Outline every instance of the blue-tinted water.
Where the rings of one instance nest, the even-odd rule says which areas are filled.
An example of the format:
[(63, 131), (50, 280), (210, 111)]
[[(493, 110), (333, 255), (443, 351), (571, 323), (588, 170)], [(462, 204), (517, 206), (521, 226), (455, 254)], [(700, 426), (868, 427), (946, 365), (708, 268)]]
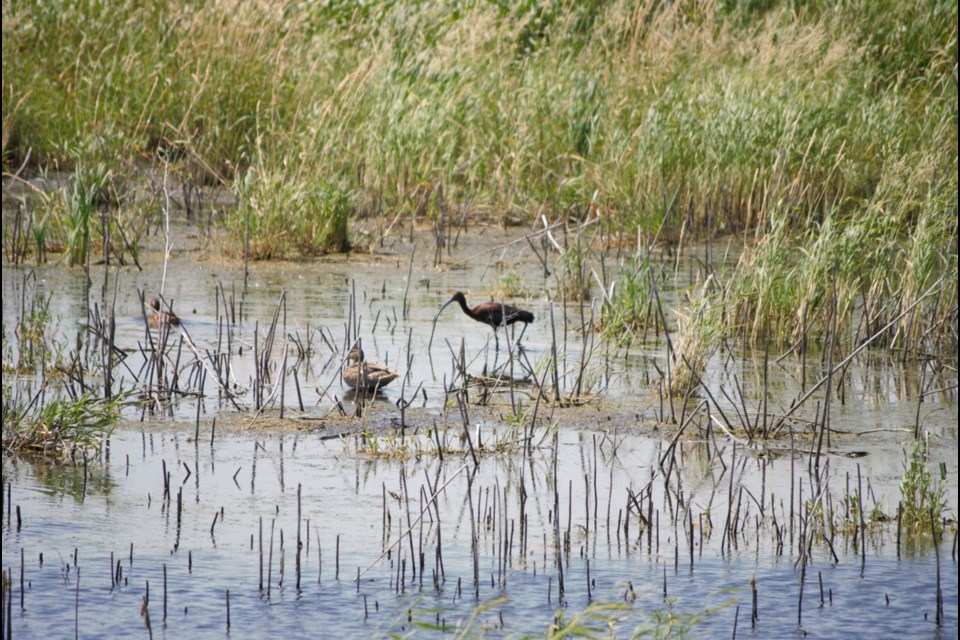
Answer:
[[(945, 620), (936, 627), (937, 559), (929, 542), (897, 545), (895, 521), (869, 527), (864, 562), (860, 540), (828, 526), (810, 547), (800, 607), (801, 509), (817, 491), (809, 437), (821, 395), (797, 412), (795, 458), (785, 436), (750, 451), (715, 429), (709, 436), (693, 425), (678, 443), (676, 465), (660, 467), (683, 409), (656, 394), (656, 365), (665, 368), (666, 344), (658, 339), (623, 352), (600, 345), (578, 329), (592, 309), (535, 296), (521, 302), (538, 316), (522, 339), (536, 371), (546, 368), (556, 330), (562, 395), (572, 395), (580, 372), (588, 404), (579, 411), (542, 406), (535, 438), (554, 428), (527, 459), (516, 448), (483, 457), (475, 470), (469, 454), (448, 452), (441, 465), (423, 431), (435, 423), (450, 426), (445, 440), (465, 452), (459, 411), (445, 388), (456, 376), (451, 354), (464, 342), (470, 373), (480, 375), (497, 360), (490, 331), (450, 307), (442, 316), (428, 351), (434, 313), (453, 291), (463, 289), (472, 303), (484, 300), (511, 273), (532, 291), (555, 291), (536, 259), (511, 245), (510, 268), (490, 264), (518, 237), (482, 233), (435, 267), (428, 240), (420, 239), (408, 284), (411, 247), (400, 241), (374, 256), (352, 256), (343, 261), (253, 265), (245, 294), (242, 268), (177, 254), (169, 265), (166, 293), (201, 353), (225, 353), (224, 301), (242, 298), (242, 318), (231, 329), (230, 380), (242, 412), (221, 396), (209, 375), (200, 402), (200, 440), (193, 441), (198, 400), (190, 394), (150, 411), (128, 410), (103, 455), (84, 466), (29, 462), (3, 456), (2, 566), (12, 577), (10, 626), (14, 637), (147, 637), (146, 618), (155, 637), (226, 637), (228, 589), (231, 637), (379, 637), (391, 634), (493, 636), (543, 635), (551, 624), (596, 637), (686, 633), (698, 637), (744, 637), (957, 637), (956, 528), (952, 526), (939, 548)], [(834, 510), (829, 522), (848, 527), (849, 497), (864, 492), (867, 509), (895, 515), (905, 460), (918, 419), (930, 444), (927, 467), (942, 476), (948, 517), (957, 512), (957, 417), (955, 369), (921, 375), (915, 365), (880, 351), (851, 363), (830, 412), (835, 438), (821, 464), (819, 508)], [(132, 387), (149, 356), (138, 291), (157, 295), (162, 262), (147, 254), (144, 271), (128, 268), (90, 273), (49, 265), (35, 270), (3, 264), (3, 321), (12, 328), (36, 294), (51, 297), (56, 336), (70, 346), (85, 329), (89, 310), (116, 295), (117, 345), (128, 355), (114, 382)], [(419, 445), (422, 455), (400, 459), (372, 454), (370, 443), (330, 439), (322, 421), (345, 395), (338, 373), (354, 293), (357, 323), (369, 358), (407, 374), (407, 387), (388, 387), (377, 408), (396, 416), (396, 401), (422, 388)], [(766, 390), (771, 417), (779, 414), (824, 372), (822, 361), (772, 358), (764, 379), (764, 354), (718, 349), (704, 376), (714, 400), (736, 425), (745, 403), (755, 421)], [(253, 411), (254, 344), (262, 345), (282, 292), (286, 292), (272, 362), (271, 401), (263, 415)], [(291, 357), (307, 342), (314, 348), (297, 369), (304, 410), (300, 410), (288, 375), (284, 408), (295, 421), (262, 427), (278, 414), (277, 376), (285, 344)], [(471, 436), (479, 423), (485, 443), (509, 440), (510, 398), (502, 394), (486, 415), (471, 405)], [(193, 356), (175, 345), (168, 364), (179, 363), (183, 389), (195, 391)], [(38, 376), (4, 373), (4, 381), (37, 393)], [(529, 423), (532, 393), (521, 386), (522, 412)], [(298, 486), (300, 490), (300, 590), (297, 585)], [(753, 577), (757, 590), (757, 625), (751, 622)], [(477, 532), (476, 573), (472, 553), (472, 520)], [(379, 452), (396, 451), (396, 444), (380, 440)], [(638, 503), (651, 526), (641, 530)], [(723, 535), (729, 513), (735, 535)], [(222, 420), (210, 445), (213, 417)]]
[[(3, 474), (12, 499), (3, 527), (3, 564), (13, 572), (13, 637), (111, 637), (147, 634), (141, 608), (149, 586), (149, 619), (156, 637), (227, 635), (226, 591), (230, 591), (231, 637), (366, 637), (415, 630), (417, 635), (433, 635), (433, 625), (470, 630), (471, 635), (543, 634), (556, 615), (590, 624), (602, 636), (609, 623), (619, 636), (669, 623), (702, 638), (732, 634), (735, 617), (739, 636), (776, 637), (810, 634), (820, 637), (955, 637), (957, 628), (957, 565), (947, 540), (940, 548), (945, 621), (936, 629), (936, 563), (931, 548), (897, 558), (895, 526), (878, 527), (868, 534), (865, 564), (853, 539), (837, 536), (833, 543), (840, 560), (835, 563), (826, 544), (814, 543), (806, 574), (802, 611), (798, 612), (800, 581), (796, 544), (778, 551), (771, 516), (784, 523), (790, 487), (781, 481), (789, 461), (743, 460), (745, 472), (766, 467), (766, 486), (758, 485), (762, 473), (745, 473), (736, 483), (776, 504), (759, 522), (756, 505), (742, 505), (744, 523), (735, 545), (721, 550), (727, 475), (714, 487), (691, 474), (681, 513), (691, 504), (695, 529), (692, 559), (685, 526), (673, 528), (661, 481), (653, 481), (655, 529), (639, 535), (635, 514), (628, 539), (618, 527), (630, 487), (635, 493), (647, 483), (664, 446), (659, 441), (632, 437), (620, 442), (617, 460), (610, 460), (610, 443), (597, 447), (596, 489), (593, 478), (594, 434), (561, 430), (558, 439), (559, 483), (552, 475), (552, 447), (542, 446), (526, 463), (516, 454), (485, 458), (475, 475), (468, 458), (398, 462), (357, 457), (348, 445), (306, 433), (222, 433), (214, 444), (191, 442), (192, 431), (120, 429), (111, 440), (109, 460), (89, 464), (85, 493), (81, 472), (64, 483), (60, 472), (7, 458)], [(559, 488), (559, 539), (571, 541), (563, 556), (564, 595), (559, 598), (553, 487)], [(478, 546), (479, 598), (475, 598), (467, 481), (471, 482)], [(720, 463), (702, 460), (700, 450), (691, 448), (684, 458), (707, 475), (720, 472)], [(302, 556), (299, 593), (296, 588), (297, 493), (300, 488)], [(525, 491), (526, 542), (520, 548), (520, 473)], [(838, 493), (851, 462), (836, 459), (833, 472)], [(437, 508), (418, 520), (427, 496), (442, 486)], [(757, 578), (758, 620), (751, 629), (751, 577)], [(171, 499), (163, 497), (163, 462), (171, 476)], [(24, 557), (24, 609), (20, 608), (20, 552)], [(265, 587), (260, 591), (261, 520)], [(166, 618), (164, 622), (163, 565), (166, 569)], [(439, 527), (443, 578), (436, 554)], [(715, 528), (707, 537), (707, 505)], [(269, 568), (270, 530), (273, 534), (273, 565)], [(384, 509), (390, 520), (385, 540)]]

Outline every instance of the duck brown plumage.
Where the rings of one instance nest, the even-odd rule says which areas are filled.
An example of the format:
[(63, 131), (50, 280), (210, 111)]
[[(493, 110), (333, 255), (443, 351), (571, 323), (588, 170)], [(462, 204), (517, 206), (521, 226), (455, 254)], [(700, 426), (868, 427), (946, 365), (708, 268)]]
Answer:
[(363, 351), (355, 346), (347, 355), (346, 360), (353, 363), (345, 367), (343, 371), (343, 379), (346, 384), (354, 389), (368, 391), (375, 391), (384, 387), (399, 377), (399, 374), (382, 365), (365, 362)]
[(159, 327), (163, 325), (180, 325), (180, 318), (171, 310), (162, 310), (160, 300), (156, 298), (152, 298), (149, 303), (149, 307), (152, 311), (148, 316), (148, 324), (152, 327)]

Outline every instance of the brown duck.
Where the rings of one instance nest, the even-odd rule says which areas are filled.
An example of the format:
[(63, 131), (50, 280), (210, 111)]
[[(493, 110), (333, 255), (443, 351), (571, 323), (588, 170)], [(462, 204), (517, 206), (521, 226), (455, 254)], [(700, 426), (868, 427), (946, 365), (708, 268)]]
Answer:
[(365, 362), (363, 350), (355, 346), (346, 356), (346, 360), (353, 363), (345, 367), (343, 371), (343, 379), (346, 384), (354, 389), (368, 391), (375, 391), (389, 384), (400, 376), (383, 365)]
[(160, 300), (155, 297), (149, 301), (149, 306), (152, 312), (148, 316), (148, 324), (152, 327), (159, 327), (165, 325), (180, 325), (180, 318), (172, 311), (162, 310)]

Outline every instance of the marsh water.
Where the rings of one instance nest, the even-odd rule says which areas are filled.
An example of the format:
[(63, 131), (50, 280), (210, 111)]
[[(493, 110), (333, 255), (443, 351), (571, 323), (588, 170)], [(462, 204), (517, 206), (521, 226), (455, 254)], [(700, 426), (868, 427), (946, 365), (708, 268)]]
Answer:
[[(374, 637), (392, 634), (494, 636), (543, 635), (550, 625), (574, 624), (575, 635), (667, 635), (777, 637), (957, 637), (958, 593), (956, 525), (949, 520), (942, 538), (901, 536), (896, 522), (901, 480), (916, 431), (928, 444), (927, 465), (942, 482), (948, 520), (958, 511), (956, 367), (947, 367), (933, 385), (914, 360), (869, 349), (846, 370), (830, 413), (831, 435), (821, 457), (812, 454), (819, 403), (809, 402), (796, 412), (789, 433), (761, 444), (710, 425), (723, 422), (713, 415), (677, 435), (678, 425), (707, 395), (685, 408), (658, 390), (669, 347), (658, 331), (619, 349), (584, 328), (599, 320), (599, 285), (586, 300), (566, 300), (555, 285), (560, 269), (538, 229), (472, 229), (438, 254), (429, 231), (397, 234), (368, 253), (306, 261), (242, 265), (213, 259), (189, 226), (177, 227), (171, 260), (152, 250), (137, 267), (3, 266), (3, 323), (13, 327), (36, 294), (48, 299), (59, 339), (69, 350), (94, 317), (113, 314), (122, 362), (115, 367), (114, 387), (145, 386), (157, 332), (147, 333), (141, 302), (161, 293), (183, 322), (169, 331), (166, 375), (176, 372), (178, 393), (150, 395), (130, 406), (99, 456), (71, 463), (50, 463), (4, 454), (3, 567), (13, 578), (3, 613), (14, 637)], [(732, 422), (780, 415), (827, 371), (822, 360), (723, 346), (712, 357), (703, 376), (713, 402)], [(493, 331), (449, 306), (433, 326), (436, 311), (458, 289), (473, 303), (501, 297), (534, 313), (536, 322), (494, 342)], [(394, 368), (402, 378), (362, 404), (339, 380), (344, 351), (359, 336), (368, 360)], [(658, 257), (674, 273), (664, 294), (668, 310), (698, 281), (697, 265), (730, 258), (734, 242)], [(536, 390), (556, 350), (559, 405), (544, 400)], [(825, 535), (809, 536), (811, 505), (832, 511)], [(858, 505), (869, 515), (884, 514), (864, 529), (829, 524), (855, 522)], [(605, 267), (628, 262), (630, 250), (610, 250)], [(40, 378), (21, 374), (15, 383), (37, 394)]]

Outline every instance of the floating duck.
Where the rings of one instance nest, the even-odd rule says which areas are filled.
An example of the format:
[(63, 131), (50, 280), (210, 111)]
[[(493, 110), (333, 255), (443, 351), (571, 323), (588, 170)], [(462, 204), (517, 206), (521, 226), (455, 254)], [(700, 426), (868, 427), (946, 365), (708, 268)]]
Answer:
[(344, 368), (342, 376), (345, 383), (355, 389), (365, 391), (376, 391), (389, 384), (400, 376), (399, 374), (382, 365), (365, 362), (363, 350), (355, 346), (346, 356), (346, 360), (353, 363)]
[(149, 301), (149, 306), (152, 311), (147, 320), (150, 327), (159, 327), (163, 325), (179, 325), (180, 321), (179, 317), (171, 311), (162, 310), (160, 299), (154, 298)]

